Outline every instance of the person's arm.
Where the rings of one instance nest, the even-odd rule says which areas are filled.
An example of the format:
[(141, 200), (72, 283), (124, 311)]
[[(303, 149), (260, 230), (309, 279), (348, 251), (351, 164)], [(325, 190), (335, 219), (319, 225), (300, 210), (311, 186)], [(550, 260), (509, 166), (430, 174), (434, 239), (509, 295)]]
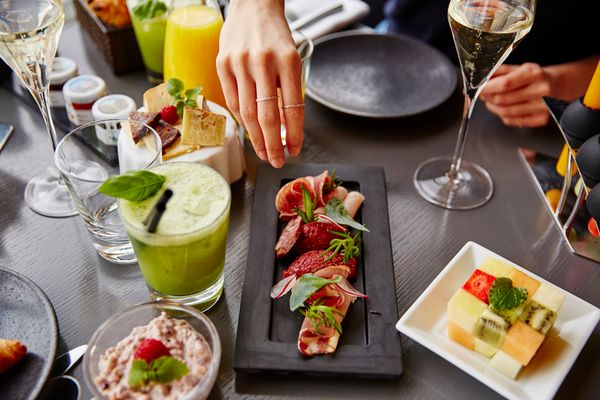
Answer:
[(304, 111), (301, 105), (303, 101), (301, 87), (301, 62), (284, 15), (284, 0), (231, 0), (228, 15), (221, 32), (219, 54), (217, 60), (217, 69), (228, 107), (248, 131), (255, 151), (261, 159), (268, 160), (276, 168), (282, 167), (286, 161), (280, 134), (280, 118), (276, 88), (281, 87), (281, 104), (286, 105), (296, 105), (296, 107), (282, 108), (286, 126), (286, 143), (290, 156), (298, 155), (302, 146)]
[(487, 109), (498, 115), (506, 125), (526, 127), (544, 126), (549, 121), (549, 115), (545, 105), (542, 100), (543, 95), (570, 101), (584, 95), (598, 62), (598, 55), (567, 63), (543, 67), (533, 63), (525, 63), (521, 65), (504, 65), (499, 68), (483, 89), (479, 99), (485, 102)]

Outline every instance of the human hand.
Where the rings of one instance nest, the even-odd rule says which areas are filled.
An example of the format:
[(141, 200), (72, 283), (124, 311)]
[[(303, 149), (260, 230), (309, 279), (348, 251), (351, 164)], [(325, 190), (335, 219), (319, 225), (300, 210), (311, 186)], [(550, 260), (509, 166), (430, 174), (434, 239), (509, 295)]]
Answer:
[(532, 63), (525, 63), (521, 65), (502, 65), (495, 73), (482, 90), (479, 98), (484, 101), (488, 110), (498, 115), (506, 125), (524, 127), (536, 127), (545, 125), (549, 119), (548, 111), (542, 99), (543, 96), (551, 96), (553, 92), (554, 82), (552, 75), (539, 65)]
[[(255, 0), (251, 1), (233, 0), (230, 4), (228, 16), (221, 31), (217, 69), (228, 107), (247, 130), (256, 154), (263, 160), (269, 160), (272, 166), (279, 168), (286, 162), (280, 132), (282, 118), (286, 127), (286, 144), (291, 157), (299, 154), (302, 144), (304, 113), (301, 85), (301, 62), (284, 15), (283, 0)], [(278, 103), (278, 86), (281, 90), (281, 103), (284, 105), (281, 118)], [(286, 109), (285, 105), (297, 105)]]

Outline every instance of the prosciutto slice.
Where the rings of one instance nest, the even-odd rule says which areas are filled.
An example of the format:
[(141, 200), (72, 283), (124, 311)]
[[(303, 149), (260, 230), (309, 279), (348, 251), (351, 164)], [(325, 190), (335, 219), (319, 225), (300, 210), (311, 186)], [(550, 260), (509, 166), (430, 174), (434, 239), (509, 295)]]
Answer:
[[(283, 277), (294, 275), (298, 278), (307, 273), (314, 273), (324, 268), (331, 266), (337, 266), (336, 270), (338, 274), (352, 278), (356, 277), (356, 259), (352, 258), (348, 261), (344, 261), (344, 257), (338, 253), (328, 260), (324, 260), (330, 255), (331, 251), (324, 254), (322, 250), (314, 250), (302, 254), (295, 259), (283, 273)], [(347, 267), (349, 269), (347, 272), (343, 267)]]
[(276, 207), (280, 214), (280, 219), (285, 220), (289, 220), (298, 215), (293, 211), (297, 208), (304, 211), (302, 188), (303, 187), (310, 193), (311, 198), (315, 199), (314, 182), (314, 177), (306, 177), (304, 178), (299, 178), (289, 182), (280, 189), (276, 197)]
[(281, 258), (288, 254), (291, 249), (293, 248), (296, 243), (302, 232), (302, 218), (297, 215), (295, 219), (290, 220), (282, 232), (275, 247), (276, 257)]

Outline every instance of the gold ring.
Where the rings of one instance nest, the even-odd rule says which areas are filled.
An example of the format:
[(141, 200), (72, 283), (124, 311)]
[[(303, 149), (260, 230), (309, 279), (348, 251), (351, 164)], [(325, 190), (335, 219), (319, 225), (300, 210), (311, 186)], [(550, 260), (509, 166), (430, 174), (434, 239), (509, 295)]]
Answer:
[(297, 103), (299, 104), (282, 105), (282, 109), (295, 108), (300, 108), (304, 107), (304, 103)]
[(256, 103), (261, 102), (274, 100), (278, 100), (279, 98), (279, 96), (275, 95), (273, 96), (264, 97), (260, 98), (256, 98)]

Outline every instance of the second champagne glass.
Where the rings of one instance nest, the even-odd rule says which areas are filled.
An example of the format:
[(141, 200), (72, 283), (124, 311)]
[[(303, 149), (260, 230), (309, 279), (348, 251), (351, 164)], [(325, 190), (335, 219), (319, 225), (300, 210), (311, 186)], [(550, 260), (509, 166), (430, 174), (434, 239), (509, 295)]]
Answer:
[(419, 194), (429, 202), (448, 209), (473, 209), (486, 203), (493, 195), (493, 183), (488, 173), (479, 165), (462, 160), (470, 118), (477, 98), (483, 87), (493, 73), (504, 61), (515, 47), (531, 29), (534, 17), (535, 0), (451, 0), (448, 9), (448, 17), (462, 72), (465, 101), (463, 115), (458, 138), (452, 158), (440, 157), (428, 160), (419, 166), (414, 177), (414, 183)]

